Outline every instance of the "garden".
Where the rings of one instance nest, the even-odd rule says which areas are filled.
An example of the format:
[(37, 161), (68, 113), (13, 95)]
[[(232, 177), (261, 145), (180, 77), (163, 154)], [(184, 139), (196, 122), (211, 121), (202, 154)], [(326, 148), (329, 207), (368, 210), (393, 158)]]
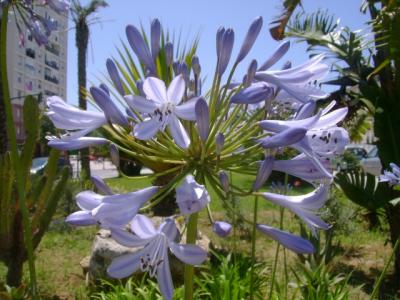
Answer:
[[(190, 31), (187, 36), (164, 25), (163, 16), (136, 24), (123, 24), (116, 52), (102, 63), (106, 71), (91, 75), (87, 73), (91, 33), (95, 25), (109, 26), (98, 17), (98, 13), (123, 4), (116, 1), (42, 0), (1, 0), (0, 54), (0, 299), (282, 299), (400, 299), (400, 114), (400, 2), (393, 0), (363, 0), (357, 12), (366, 20), (361, 31), (342, 24), (328, 9), (307, 10), (306, 1), (294, 0), (277, 1), (273, 19), (256, 16), (244, 28), (216, 27), (212, 35), (213, 53), (203, 59), (200, 54), (203, 34)], [(31, 62), (47, 50), (44, 63), (49, 67), (44, 76), (51, 79), (50, 88), (62, 83), (63, 56), (67, 50), (57, 44), (68, 30), (74, 31), (77, 66), (75, 100), (61, 98), (62, 92), (34, 93), (31, 84), (24, 88), (32, 92), (15, 97), (13, 91), (12, 60), (19, 55), (8, 49), (15, 40)], [(254, 48), (267, 34), (273, 41), (268, 56), (254, 57)], [(301, 45), (306, 58), (294, 63), (286, 58), (294, 48)], [(16, 98), (22, 107), (22, 121), (18, 121)], [(61, 29), (63, 19), (73, 24), (72, 29)], [(19, 122), (23, 123), (23, 139), (20, 131)]]

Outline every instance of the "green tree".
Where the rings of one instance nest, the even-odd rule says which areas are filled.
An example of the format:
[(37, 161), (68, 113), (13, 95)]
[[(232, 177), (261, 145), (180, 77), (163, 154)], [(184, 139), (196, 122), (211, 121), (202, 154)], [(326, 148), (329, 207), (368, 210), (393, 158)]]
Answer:
[[(87, 73), (86, 75), (87, 59), (87, 52), (89, 37), (90, 35), (89, 26), (98, 19), (92, 17), (93, 14), (99, 10), (99, 8), (108, 6), (107, 1), (97, 0), (92, 0), (86, 5), (82, 5), (79, 0), (73, 0), (71, 3), (71, 13), (72, 19), (75, 24), (75, 41), (78, 52), (78, 86), (79, 108), (86, 110), (87, 108), (86, 95)], [(82, 172), (83, 170), (88, 178), (90, 176), (90, 170), (89, 149), (80, 150)]]

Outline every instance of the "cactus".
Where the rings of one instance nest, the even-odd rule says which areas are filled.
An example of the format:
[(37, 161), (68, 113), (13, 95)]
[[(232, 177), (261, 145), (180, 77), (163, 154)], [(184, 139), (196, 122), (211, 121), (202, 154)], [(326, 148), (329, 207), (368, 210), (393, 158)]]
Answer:
[[(40, 111), (36, 99), (29, 96), (25, 99), (24, 108), (24, 119), (27, 137), (19, 155), (19, 158), (22, 162), (25, 187), (26, 201), (30, 214), (30, 219), (32, 231), (33, 245), (35, 249), (39, 244), (51, 221), (51, 219), (55, 212), (59, 199), (68, 179), (69, 171), (66, 167), (62, 170), (59, 177), (57, 173), (57, 163), (59, 156), (59, 152), (54, 150), (50, 154), (49, 160), (44, 173), (40, 178), (35, 178), (30, 175), (30, 170), (34, 153), (39, 135), (40, 119)], [(4, 262), (8, 268), (7, 279), (7, 284), (11, 286), (16, 286), (20, 285), (22, 277), (22, 267), (27, 258), (23, 234), (22, 216), (15, 184), (15, 173), (10, 154), (8, 152), (0, 157), (0, 261)]]

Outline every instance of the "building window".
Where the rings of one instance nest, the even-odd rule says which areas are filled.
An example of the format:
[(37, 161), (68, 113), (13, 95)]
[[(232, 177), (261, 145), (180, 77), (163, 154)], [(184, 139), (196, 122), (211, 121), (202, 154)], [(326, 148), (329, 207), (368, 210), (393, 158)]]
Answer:
[(35, 59), (36, 53), (35, 55), (35, 50), (31, 49), (32, 48), (27, 48), (26, 51), (26, 56), (30, 57), (34, 59)]

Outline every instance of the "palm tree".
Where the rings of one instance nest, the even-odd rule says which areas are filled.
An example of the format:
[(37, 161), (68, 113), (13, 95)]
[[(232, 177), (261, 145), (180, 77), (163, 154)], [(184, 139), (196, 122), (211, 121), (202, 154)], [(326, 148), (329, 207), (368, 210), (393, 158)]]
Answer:
[[(72, 19), (75, 24), (76, 36), (75, 40), (78, 51), (78, 86), (79, 108), (86, 110), (87, 108), (86, 97), (85, 93), (86, 89), (86, 73), (87, 51), (90, 32), (89, 31), (89, 25), (98, 20), (90, 18), (99, 8), (108, 6), (107, 1), (97, 0), (93, 0), (85, 6), (82, 5), (79, 0), (73, 0), (71, 4), (71, 13)], [(82, 172), (83, 170), (86, 176), (90, 178), (90, 169), (89, 152), (87, 148), (80, 151)]]

